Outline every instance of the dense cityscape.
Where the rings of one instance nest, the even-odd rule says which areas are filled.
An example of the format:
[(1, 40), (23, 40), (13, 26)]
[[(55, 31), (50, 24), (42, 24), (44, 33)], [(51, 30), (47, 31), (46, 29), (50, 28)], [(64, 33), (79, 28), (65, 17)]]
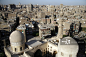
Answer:
[(35, 4), (37, 5), (30, 4), (24, 5), (19, 2), (19, 5), (13, 4), (6, 5), (0, 4), (0, 57), (85, 57), (86, 53), (86, 20), (86, 5), (66, 5), (62, 4), (58, 5), (41, 5)]

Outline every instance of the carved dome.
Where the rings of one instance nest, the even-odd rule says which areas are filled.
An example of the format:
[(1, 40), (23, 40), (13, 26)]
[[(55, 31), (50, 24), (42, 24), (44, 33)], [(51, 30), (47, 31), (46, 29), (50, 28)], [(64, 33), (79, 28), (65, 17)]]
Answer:
[(10, 41), (11, 43), (20, 42), (24, 42), (24, 36), (22, 32), (15, 30), (17, 31), (13, 31), (10, 36)]

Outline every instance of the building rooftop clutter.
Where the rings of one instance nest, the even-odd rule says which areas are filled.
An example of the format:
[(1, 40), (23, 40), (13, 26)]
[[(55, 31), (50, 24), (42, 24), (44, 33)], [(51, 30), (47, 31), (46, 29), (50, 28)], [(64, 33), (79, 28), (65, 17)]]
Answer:
[(56, 25), (52, 24), (38, 24), (38, 26), (41, 30), (41, 28), (47, 29), (48, 28), (53, 28), (51, 27)]
[[(36, 55), (42, 53), (40, 54), (44, 57), (46, 56), (49, 57), (47, 56), (55, 57), (53, 56), (58, 57), (76, 57), (79, 47), (78, 49), (78, 45), (74, 39), (76, 39), (73, 37), (81, 36), (79, 37), (83, 37), (80, 39), (84, 39), (82, 38), (86, 37), (84, 33), (80, 32), (81, 31), (80, 29), (82, 26), (82, 30), (85, 30), (86, 24), (85, 26), (86, 22), (86, 15), (85, 17), (86, 13), (86, 5), (71, 6), (63, 5), (64, 4), (56, 5), (37, 5), (39, 4), (35, 5), (30, 4), (28, 5), (24, 5), (20, 3), (19, 4), (19, 5), (12, 4), (6, 5), (0, 5), (0, 19), (1, 17), (0, 22), (0, 30), (1, 30), (0, 33), (0, 38), (4, 38), (4, 40), (5, 41), (3, 41), (5, 45), (4, 50), (7, 57), (40, 57), (42, 56), (38, 56)], [(60, 40), (58, 39), (62, 39), (66, 41), (68, 40), (66, 39), (71, 39), (77, 44), (75, 45), (71, 45), (73, 44), (67, 45), (62, 45), (60, 44)], [(7, 47), (5, 43), (7, 40), (5, 39), (6, 38), (1, 36), (6, 36), (4, 35), (9, 33), (4, 32), (3, 33), (3, 28), (4, 30), (8, 29), (8, 31), (13, 32), (10, 34), (10, 38), (8, 35), (10, 41), (8, 42), (10, 42), (9, 47), (7, 44)], [(4, 47), (0, 45), (2, 48)], [(81, 54), (84, 53), (83, 51)], [(40, 51), (39, 52), (39, 53), (36, 52)], [(66, 36), (71, 36), (69, 37)], [(73, 38), (71, 38), (72, 36)], [(77, 39), (79, 39), (78, 37)]]
[(32, 48), (37, 47), (37, 46), (42, 44), (42, 42), (38, 41), (34, 40), (36, 41), (33, 40), (26, 43), (26, 45), (30, 48)]
[(82, 24), (81, 27), (86, 27), (86, 24)]
[[(4, 22), (6, 23), (1, 23), (0, 26), (0, 30), (3, 30), (10, 31), (10, 32), (14, 30), (16, 25), (16, 22), (8, 23), (10, 22)], [(2, 22), (3, 22), (3, 21), (2, 20)]]
[(26, 26), (24, 25), (20, 25), (16, 28), (19, 29), (26, 29)]

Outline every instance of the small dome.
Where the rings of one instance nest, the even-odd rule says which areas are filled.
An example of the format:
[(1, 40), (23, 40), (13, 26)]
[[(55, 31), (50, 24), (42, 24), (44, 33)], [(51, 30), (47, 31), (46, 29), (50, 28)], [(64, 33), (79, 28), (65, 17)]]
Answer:
[[(72, 54), (71, 53), (73, 54), (78, 52), (79, 47), (78, 46), (77, 42), (72, 38), (71, 37), (66, 37), (62, 39), (58, 45), (59, 50), (64, 53)], [(70, 44), (63, 44), (66, 43), (66, 42)], [(62, 44), (62, 41), (65, 42)], [(66, 41), (69, 41), (69, 42)], [(69, 43), (70, 42), (70, 43)]]
[(17, 31), (13, 31), (10, 36), (10, 42), (15, 43), (16, 42), (20, 42), (24, 41), (24, 36), (22, 32), (15, 30)]

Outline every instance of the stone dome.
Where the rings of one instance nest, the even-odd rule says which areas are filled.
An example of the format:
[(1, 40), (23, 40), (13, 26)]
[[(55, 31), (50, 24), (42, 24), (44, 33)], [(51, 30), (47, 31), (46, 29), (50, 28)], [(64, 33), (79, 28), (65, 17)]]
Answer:
[(11, 43), (24, 42), (24, 36), (22, 32), (15, 30), (17, 31), (13, 31), (10, 36), (9, 38)]
[[(58, 47), (61, 52), (71, 54), (71, 53), (74, 54), (78, 53), (79, 47), (77, 43), (73, 38), (69, 37), (66, 37), (61, 40), (60, 41), (58, 45)], [(64, 41), (62, 42), (66, 43), (64, 42), (68, 40), (70, 40), (70, 44), (63, 44), (60, 42)]]

